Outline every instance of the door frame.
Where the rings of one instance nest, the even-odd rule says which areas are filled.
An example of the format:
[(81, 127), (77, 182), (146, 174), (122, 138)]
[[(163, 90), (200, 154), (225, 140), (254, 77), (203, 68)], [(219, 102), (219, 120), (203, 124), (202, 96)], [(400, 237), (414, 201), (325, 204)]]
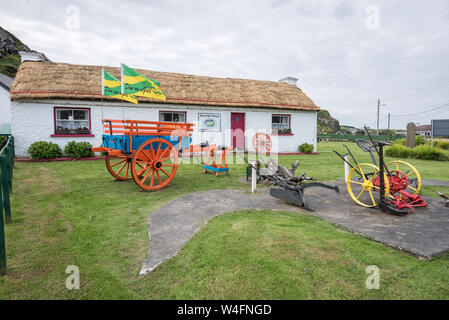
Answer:
[(246, 138), (245, 134), (246, 130), (246, 113), (244, 112), (230, 112), (230, 118), (231, 136), (231, 146), (233, 146), (233, 133), (232, 122), (233, 124), (232, 118), (233, 114), (243, 114), (243, 150), (245, 150), (246, 146)]

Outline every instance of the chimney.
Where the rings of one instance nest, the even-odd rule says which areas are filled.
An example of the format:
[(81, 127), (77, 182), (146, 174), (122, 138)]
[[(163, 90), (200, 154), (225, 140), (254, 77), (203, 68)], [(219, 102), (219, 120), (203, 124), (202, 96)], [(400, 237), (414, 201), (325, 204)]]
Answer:
[(35, 51), (19, 51), (19, 53), (21, 57), (21, 62), (28, 61), (49, 61), (49, 59), (42, 53)]
[(298, 80), (297, 78), (288, 76), (288, 77), (283, 78), (278, 81), (281, 82), (296, 86), (297, 86), (297, 82)]

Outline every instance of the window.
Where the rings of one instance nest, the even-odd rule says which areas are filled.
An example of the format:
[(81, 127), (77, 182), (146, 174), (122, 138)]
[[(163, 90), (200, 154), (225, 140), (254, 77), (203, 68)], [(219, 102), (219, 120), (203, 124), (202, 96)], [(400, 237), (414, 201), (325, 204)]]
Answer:
[(74, 109), (62, 108), (55, 108), (55, 135), (83, 135), (90, 134), (90, 109), (86, 108), (78, 108)]
[(290, 124), (290, 115), (272, 115), (272, 127), (273, 133), (278, 133), (282, 134), (282, 133), (286, 134), (290, 134), (291, 133)]
[(167, 122), (186, 122), (186, 112), (171, 112), (161, 111), (160, 114), (160, 121)]

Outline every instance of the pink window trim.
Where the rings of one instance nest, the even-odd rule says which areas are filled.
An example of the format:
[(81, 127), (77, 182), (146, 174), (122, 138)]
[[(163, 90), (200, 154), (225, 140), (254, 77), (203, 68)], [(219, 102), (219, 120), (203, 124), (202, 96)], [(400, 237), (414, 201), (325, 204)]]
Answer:
[[(291, 129), (291, 114), (272, 114), (272, 118), (274, 116), (287, 116), (289, 120), (289, 127), (287, 128)], [(283, 134), (277, 134), (280, 135), (285, 135)], [(287, 135), (289, 134), (284, 134)]]
[(288, 134), (284, 134), (280, 133), (282, 134), (277, 133), (273, 133), (272, 136), (292, 136), (295, 134), (292, 133)]
[(95, 137), (95, 135), (93, 134), (52, 134), (49, 136), (54, 137)]
[(54, 134), (51, 134), (51, 137), (94, 137), (94, 135), (92, 134), (56, 134), (56, 110), (59, 109), (74, 110), (72, 109), (83, 110), (88, 110), (89, 116), (89, 130), (91, 133), (91, 110), (90, 108), (72, 107), (54, 107)]

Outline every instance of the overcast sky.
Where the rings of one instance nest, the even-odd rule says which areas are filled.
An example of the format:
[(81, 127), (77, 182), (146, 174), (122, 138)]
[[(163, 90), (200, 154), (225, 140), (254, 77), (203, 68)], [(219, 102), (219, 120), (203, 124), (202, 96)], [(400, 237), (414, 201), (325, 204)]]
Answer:
[(365, 124), (376, 128), (377, 99), (381, 98), (381, 128), (387, 127), (387, 114), (392, 113), (392, 128), (405, 128), (407, 122), (412, 121), (421, 124), (430, 124), (430, 119), (449, 118), (449, 0), (394, 1), (326, 0), (292, 1), (287, 0), (247, 1), (238, 0), (180, 1), (78, 1), (15, 0), (2, 3), (0, 9), (0, 25), (17, 36), (32, 49), (43, 52), (53, 61), (81, 64), (119, 66), (121, 62), (136, 68), (221, 77), (229, 77), (276, 81), (285, 76), (299, 77), (298, 85), (322, 108), (327, 109), (343, 124), (359, 127)]

